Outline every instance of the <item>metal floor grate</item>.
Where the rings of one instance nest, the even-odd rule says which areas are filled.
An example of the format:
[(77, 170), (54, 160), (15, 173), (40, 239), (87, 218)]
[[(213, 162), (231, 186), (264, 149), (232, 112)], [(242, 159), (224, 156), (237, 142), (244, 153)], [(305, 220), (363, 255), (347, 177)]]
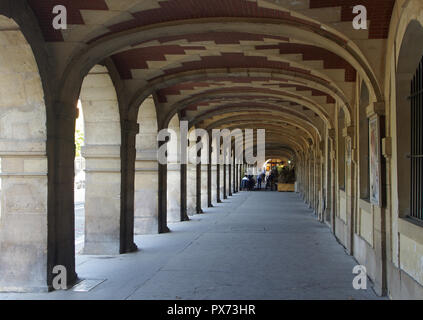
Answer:
[(105, 279), (87, 279), (83, 280), (70, 289), (70, 291), (79, 292), (88, 292), (90, 291), (105, 281), (107, 280)]

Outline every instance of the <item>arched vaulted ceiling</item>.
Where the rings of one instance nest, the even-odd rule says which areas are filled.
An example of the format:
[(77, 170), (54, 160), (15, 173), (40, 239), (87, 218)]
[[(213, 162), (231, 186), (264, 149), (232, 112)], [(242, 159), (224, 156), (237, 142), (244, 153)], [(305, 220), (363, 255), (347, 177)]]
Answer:
[[(84, 74), (94, 65), (106, 59), (112, 61), (122, 81), (135, 90), (130, 107), (135, 112), (144, 98), (151, 93), (155, 95), (158, 112), (168, 121), (177, 113), (192, 125), (204, 128), (263, 128), (267, 130), (266, 139), (270, 157), (290, 156), (318, 142), (325, 128), (333, 128), (335, 120), (335, 107), (343, 108), (347, 125), (352, 121), (355, 85), (358, 77), (366, 82), (375, 101), (383, 101), (382, 89), (381, 58), (373, 52), (383, 52), (384, 42), (387, 36), (394, 0), (363, 0), (359, 2), (368, 8), (369, 30), (354, 30), (351, 23), (354, 17), (352, 10), (357, 3), (351, 0), (147, 0), (27, 0), (38, 19), (45, 39), (56, 51), (66, 51), (69, 55), (65, 63), (58, 67), (59, 77), (65, 90), (75, 74)], [(52, 29), (52, 7), (61, 3), (67, 7), (69, 28), (65, 30)]]

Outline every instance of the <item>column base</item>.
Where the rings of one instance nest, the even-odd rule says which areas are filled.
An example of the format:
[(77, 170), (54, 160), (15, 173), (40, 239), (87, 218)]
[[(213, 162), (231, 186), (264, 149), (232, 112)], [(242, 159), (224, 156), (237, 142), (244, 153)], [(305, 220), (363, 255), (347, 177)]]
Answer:
[(159, 226), (158, 225), (158, 220), (157, 216), (143, 217), (137, 217), (136, 215), (135, 219), (134, 230), (135, 235), (157, 234), (159, 234), (158, 230)]
[[(53, 285), (43, 284), (40, 283), (39, 285), (32, 285), (28, 286), (19, 284), (13, 285), (4, 285), (0, 284), (0, 292), (3, 293), (46, 293), (54, 291)], [(67, 289), (69, 289), (73, 287), (78, 281), (78, 277), (76, 273), (74, 272), (70, 278), (68, 273), (68, 278)]]
[(125, 254), (135, 252), (139, 250), (139, 249), (135, 243), (132, 243), (128, 248), (128, 249), (123, 252), (120, 252), (120, 254)]
[(170, 223), (180, 222), (184, 220), (181, 219), (181, 215), (180, 210), (168, 210), (167, 213), (167, 222)]
[(166, 226), (162, 228), (163, 229), (159, 231), (159, 234), (169, 233), (172, 231)]
[[(83, 255), (119, 255), (120, 253), (120, 244), (117, 240), (112, 242), (86, 242), (83, 249), (81, 253)], [(133, 245), (136, 247), (135, 243)]]

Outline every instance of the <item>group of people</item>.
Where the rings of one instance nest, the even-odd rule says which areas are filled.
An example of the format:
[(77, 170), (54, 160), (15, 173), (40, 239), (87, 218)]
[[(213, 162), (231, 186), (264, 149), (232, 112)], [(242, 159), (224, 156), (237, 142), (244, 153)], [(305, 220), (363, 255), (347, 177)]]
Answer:
[(263, 173), (258, 174), (256, 178), (252, 175), (245, 175), (241, 182), (241, 190), (246, 190), (250, 191), (257, 190), (263, 190), (262, 186), (264, 182), (265, 187), (265, 191), (266, 190), (270, 189), (271, 191), (276, 190), (275, 177), (273, 172), (269, 172), (271, 173), (267, 175)]

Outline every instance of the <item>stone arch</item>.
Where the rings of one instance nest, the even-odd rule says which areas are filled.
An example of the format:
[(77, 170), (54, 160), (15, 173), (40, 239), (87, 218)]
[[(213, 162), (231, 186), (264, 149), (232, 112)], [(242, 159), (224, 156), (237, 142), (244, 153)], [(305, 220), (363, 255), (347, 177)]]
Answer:
[[(239, 20), (235, 22), (219, 18), (219, 23), (226, 22), (223, 26), (220, 24), (220, 31), (227, 32), (246, 32), (254, 34), (262, 34), (265, 26), (266, 34), (281, 37), (289, 37), (295, 34), (297, 41), (326, 48), (347, 60), (351, 61), (352, 65), (364, 79), (378, 101), (382, 99), (381, 88), (369, 63), (359, 48), (345, 37), (325, 26), (324, 30), (320, 27), (316, 28), (315, 24), (304, 21), (300, 22), (294, 26), (291, 21), (286, 24), (284, 28), (272, 28), (271, 24), (276, 23), (279, 25), (287, 22), (270, 19), (266, 21), (269, 23), (257, 29), (257, 23), (263, 23), (263, 20), (254, 21), (250, 20)], [(183, 20), (171, 25), (161, 25), (149, 32), (138, 28), (127, 30), (123, 33), (117, 33), (91, 41), (83, 51), (77, 49), (73, 54), (72, 63), (68, 65), (66, 74), (71, 75), (79, 70), (74, 70), (75, 65), (81, 65), (82, 70), (88, 65), (104, 58), (126, 46), (130, 46), (138, 43), (150, 41), (154, 38), (175, 35), (175, 26), (186, 24), (188, 20)], [(190, 21), (190, 30), (194, 30), (198, 33), (211, 30), (216, 28), (215, 22), (210, 17), (205, 21)], [(65, 77), (61, 80), (67, 85), (67, 78)], [(349, 122), (349, 112), (346, 112), (347, 122)], [(178, 31), (177, 35), (181, 36), (181, 31)], [(120, 41), (115, 41), (118, 36)]]
[(46, 108), (42, 81), (34, 53), (17, 23), (13, 20), (0, 15), (0, 145), (1, 170), (0, 174), (1, 182), (0, 247), (0, 291), (22, 291), (47, 290), (48, 236), (48, 178)]
[(410, 181), (411, 175), (411, 164), (410, 160), (407, 156), (410, 154), (411, 140), (410, 126), (411, 122), (411, 114), (409, 97), (411, 92), (411, 82), (421, 60), (423, 56), (423, 26), (418, 20), (412, 20), (408, 25), (405, 31), (400, 48), (397, 65), (396, 76), (396, 109), (394, 110), (396, 115), (396, 149), (397, 147), (396, 158), (397, 163), (396, 170), (396, 175), (398, 187), (398, 208), (400, 217), (405, 217), (409, 215), (410, 211), (410, 199), (411, 185)]
[(82, 154), (86, 162), (85, 227), (84, 254), (118, 254), (120, 250), (120, 222), (121, 200), (121, 163), (120, 158), (121, 136), (121, 130), (118, 98), (112, 80), (106, 67), (99, 65), (95, 65), (83, 80), (80, 95), (80, 99), (84, 116), (84, 124), (85, 144), (82, 149)]
[(153, 97), (150, 96), (144, 100), (139, 109), (138, 115), (139, 133), (136, 137), (136, 153), (135, 176), (135, 217), (134, 226), (135, 234), (153, 234), (159, 232), (159, 210), (158, 206), (159, 198), (159, 167), (157, 159), (157, 151), (158, 145), (157, 140), (158, 128), (156, 108)]

